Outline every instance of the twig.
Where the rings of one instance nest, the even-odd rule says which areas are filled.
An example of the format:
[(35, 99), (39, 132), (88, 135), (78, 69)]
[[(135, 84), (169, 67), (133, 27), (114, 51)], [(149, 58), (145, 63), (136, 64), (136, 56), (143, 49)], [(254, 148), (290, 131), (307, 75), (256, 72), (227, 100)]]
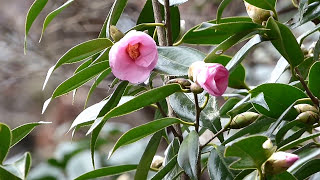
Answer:
[(213, 137), (209, 139), (206, 143), (200, 146), (200, 151), (214, 139), (219, 135), (227, 130), (227, 128), (224, 128), (222, 129), (215, 134), (214, 135)]
[[(158, 0), (152, 0), (152, 4), (154, 13), (155, 23), (162, 23), (161, 9)], [(166, 46), (165, 33), (164, 28), (159, 26), (156, 27), (158, 37), (159, 45), (162, 46)]]
[(306, 91), (307, 94), (310, 98), (314, 104), (314, 105), (318, 110), (319, 108), (319, 101), (312, 93), (305, 82), (301, 74), (299, 69), (297, 67), (293, 70), (295, 70), (297, 78), (298, 78), (301, 83), (303, 87)]
[(199, 124), (200, 118), (201, 108), (199, 106), (198, 95), (196, 93), (192, 93), (194, 94), (195, 106), (196, 117), (195, 126), (195, 130), (198, 134), (199, 130)]
[(173, 42), (172, 41), (172, 31), (171, 24), (171, 20), (170, 16), (171, 18), (170, 11), (169, 0), (165, 0), (164, 2), (165, 12), (165, 20), (166, 32), (167, 44), (168, 46), (172, 46)]

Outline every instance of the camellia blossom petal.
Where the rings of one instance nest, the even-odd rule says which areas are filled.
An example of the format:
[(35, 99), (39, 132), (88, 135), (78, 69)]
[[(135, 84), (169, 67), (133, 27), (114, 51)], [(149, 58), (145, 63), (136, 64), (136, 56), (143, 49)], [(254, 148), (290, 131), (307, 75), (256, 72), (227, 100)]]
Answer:
[(126, 80), (130, 82), (135, 84), (144, 82), (149, 76), (151, 72), (157, 64), (158, 58), (158, 53), (156, 44), (154, 40), (150, 36), (145, 33), (137, 31), (131, 31), (125, 35), (121, 40), (114, 44), (110, 50), (109, 55), (109, 61), (112, 72), (115, 76), (121, 80)]
[(265, 165), (265, 171), (270, 174), (278, 174), (284, 171), (294, 164), (299, 158), (300, 157), (294, 154), (280, 151), (279, 152), (275, 152), (268, 160)]
[(229, 72), (228, 71), (223, 65), (217, 63), (213, 63), (195, 62), (190, 66), (189, 71), (189, 77), (191, 76), (192, 80), (197, 83), (205, 90), (210, 94), (214, 96), (221, 96), (225, 91), (228, 85)]

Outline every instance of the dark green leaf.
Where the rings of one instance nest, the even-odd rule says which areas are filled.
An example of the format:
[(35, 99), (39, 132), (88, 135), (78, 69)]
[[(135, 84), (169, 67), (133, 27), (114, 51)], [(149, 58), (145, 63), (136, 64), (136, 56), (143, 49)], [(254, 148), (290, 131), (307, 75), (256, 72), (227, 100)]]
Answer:
[(177, 155), (175, 156), (161, 169), (150, 179), (153, 180), (162, 180), (166, 175), (168, 173), (172, 170), (177, 163)]
[[(261, 93), (263, 93), (265, 102), (266, 102), (270, 110), (269, 111), (260, 105), (256, 103), (253, 103), (254, 108), (262, 114), (273, 118), (277, 118), (280, 117), (283, 112), (293, 103), (297, 100), (301, 98), (305, 98), (307, 96), (301, 90), (295, 87), (284, 84), (270, 83), (266, 84), (263, 84), (250, 91), (251, 97), (252, 98), (256, 97), (257, 96)], [(297, 112), (293, 110), (289, 112), (289, 113), (286, 117), (289, 119), (293, 119), (297, 116)], [(281, 99), (281, 101), (278, 100)]]
[(305, 23), (315, 19), (319, 17), (320, 15), (320, 2), (316, 2), (309, 4), (306, 11), (303, 13), (303, 17), (301, 18), (299, 24), (297, 25), (301, 25)]
[(229, 170), (229, 165), (236, 159), (232, 158), (225, 158), (223, 154), (224, 152), (224, 147), (220, 146), (216, 146), (211, 150), (210, 155), (208, 161), (208, 167), (209, 175), (211, 180), (233, 180), (235, 177), (237, 173), (238, 172), (230, 169)]
[(116, 25), (121, 15), (124, 10), (124, 9), (127, 4), (128, 0), (115, 0), (110, 10), (104, 26), (102, 29), (102, 31), (105, 30), (105, 32), (101, 32), (99, 36), (105, 36), (106, 38), (110, 38), (110, 34), (109, 29), (111, 25)]
[(35, 20), (45, 6), (48, 1), (49, 0), (35, 0), (28, 11), (25, 23), (25, 30), (24, 47), (24, 52), (26, 52), (27, 44), (27, 36), (32, 25)]
[(108, 68), (109, 62), (107, 61), (103, 61), (105, 62), (101, 62), (88, 67), (77, 73), (73, 76), (66, 80), (57, 87), (53, 93), (52, 98), (52, 99), (58, 97), (67, 93), (81, 86), (93, 78), (100, 73)]
[(232, 0), (222, 0), (222, 1), (219, 6), (217, 10), (217, 16), (216, 14), (217, 20), (217, 24), (220, 23), (221, 18), (224, 10), (227, 6)]
[(64, 64), (69, 64), (73, 63), (78, 62), (95, 54), (113, 45), (113, 43), (108, 39), (101, 38), (99, 39), (95, 39), (87, 41), (76, 46), (72, 48), (62, 56), (54, 66), (49, 69), (44, 83), (43, 85), (43, 89), (44, 89), (52, 73), (59, 67)]
[(219, 112), (220, 116), (225, 116), (227, 112), (231, 110), (240, 100), (237, 98), (231, 98), (227, 100), (220, 109)]
[(250, 4), (263, 9), (274, 11), (276, 3), (276, 0), (257, 0), (259, 1), (255, 0), (244, 0)]
[(308, 86), (311, 91), (313, 94), (314, 95), (320, 99), (320, 85), (319, 81), (320, 73), (320, 62), (317, 62), (313, 64), (310, 70), (309, 75), (309, 81)]
[(231, 72), (240, 64), (245, 57), (246, 55), (249, 51), (251, 49), (260, 43), (264, 41), (263, 40), (259, 35), (255, 35), (252, 39), (245, 44), (233, 57), (226, 66), (227, 70), (228, 68), (229, 72)]
[(85, 106), (85, 108), (87, 104), (89, 99), (90, 99), (91, 96), (94, 91), (99, 84), (111, 73), (111, 68), (109, 68), (107, 69), (101, 73), (100, 74), (95, 80), (91, 87), (90, 88), (90, 89), (87, 96)]
[(284, 75), (285, 69), (286, 71), (289, 65), (287, 61), (282, 56), (278, 61), (275, 67), (271, 73), (270, 77), (267, 82), (270, 83), (276, 83), (281, 76), (283, 73)]
[[(31, 157), (30, 153), (26, 153), (22, 156), (16, 161), (14, 163), (2, 166), (0, 166), (0, 168), (1, 168), (12, 174), (17, 177), (21, 179), (26, 179), (27, 176), (31, 166)], [(0, 177), (2, 177), (1, 171), (0, 173)]]
[(94, 170), (90, 172), (84, 174), (76, 178), (75, 180), (85, 180), (94, 178), (103, 177), (109, 176), (116, 175), (130, 171), (135, 170), (137, 167), (137, 165), (121, 165), (117, 166), (112, 166), (106, 167), (99, 169)]
[(191, 131), (188, 135), (184, 140), (181, 145), (178, 154), (178, 158), (177, 158), (179, 166), (184, 169), (185, 173), (192, 179), (190, 180), (197, 180), (198, 178), (197, 166), (199, 150), (199, 139), (198, 135), (195, 131)]
[[(301, 73), (301, 74), (303, 78), (303, 79), (307, 79), (308, 75), (309, 72), (312, 65), (316, 62), (313, 58), (314, 57), (308, 57), (298, 66), (297, 67)], [(300, 80), (297, 77), (293, 76), (292, 75), (291, 81), (298, 80)]]
[(147, 179), (148, 174), (151, 164), (151, 163), (156, 152), (160, 143), (163, 132), (164, 131), (159, 131), (153, 135), (148, 144), (143, 154), (136, 171), (134, 179), (136, 180)]
[(6, 170), (0, 165), (0, 175), (1, 179), (7, 180), (5, 179), (12, 180), (21, 180), (21, 179), (11, 173)]
[(278, 149), (279, 148), (299, 138), (307, 131), (307, 127), (303, 127), (305, 128), (302, 128), (298, 130), (288, 137), (282, 141), (278, 144), (277, 145)]
[(205, 58), (205, 54), (195, 49), (187, 47), (158, 47), (159, 57), (158, 63), (157, 64), (154, 70), (160, 73), (172, 75), (187, 75), (189, 67), (192, 63), (197, 61), (201, 61)]
[(169, 162), (174, 159), (175, 159), (175, 162), (173, 166), (165, 176), (163, 180), (171, 180), (182, 170), (178, 164), (177, 163), (177, 156), (180, 146), (180, 144), (178, 138), (174, 138), (173, 140), (168, 146), (166, 150), (167, 154), (166, 152), (164, 163), (164, 166), (169, 165)]
[(266, 32), (268, 36), (271, 40), (271, 42), (273, 45), (279, 52), (289, 63), (292, 67), (295, 67), (299, 65), (304, 60), (304, 56), (302, 51), (295, 37), (289, 28), (270, 17), (267, 22), (267, 26), (266, 27), (271, 30)]
[(179, 119), (175, 118), (161, 118), (163, 119), (156, 120), (134, 128), (130, 130), (121, 136), (112, 149), (109, 154), (109, 157), (119, 148), (126, 145), (130, 144), (161, 130), (164, 128), (177, 123), (190, 124)]
[(47, 16), (44, 21), (41, 35), (39, 42), (40, 42), (44, 33), (44, 32), (51, 21), (59, 14), (75, 0), (69, 0), (66, 2), (61, 6), (53, 11), (49, 14)]
[[(198, 28), (194, 30), (194, 32), (205, 31), (203, 30), (213, 29), (217, 31), (221, 31), (223, 32), (228, 31), (228, 33), (236, 34), (237, 33), (246, 32), (246, 35), (250, 33), (248, 32), (252, 32), (255, 29), (263, 29), (264, 27), (258, 24), (251, 22), (235, 22), (221, 23), (217, 24), (215, 23), (203, 22)], [(242, 39), (245, 35), (242, 35), (244, 36), (238, 38), (239, 40)]]
[(300, 138), (285, 145), (278, 149), (280, 151), (285, 151), (290, 149), (306, 141), (314, 138), (320, 135), (320, 132), (316, 133)]
[(316, 159), (309, 161), (306, 163), (295, 172), (294, 175), (298, 180), (303, 180), (307, 178), (313, 174), (314, 174), (320, 171), (320, 159)]
[(317, 41), (315, 46), (314, 49), (314, 60), (317, 61), (318, 61), (320, 56), (319, 57), (320, 53), (320, 36), (318, 40), (319, 41)]
[(271, 148), (272, 149), (264, 149), (262, 145), (268, 138), (264, 136), (252, 136), (245, 138), (238, 141), (227, 147), (225, 152), (225, 156), (228, 157), (233, 156), (241, 158), (237, 161), (231, 164), (230, 168), (237, 169), (260, 169), (262, 165), (273, 153), (275, 149)]
[(292, 121), (283, 126), (277, 133), (275, 138), (276, 142), (276, 144), (278, 144), (282, 141), (284, 136), (286, 135), (289, 130), (296, 126), (303, 125), (304, 125), (304, 123), (298, 120), (293, 120), (295, 121)]
[(3, 163), (4, 159), (5, 159), (10, 147), (12, 139), (12, 134), (10, 129), (6, 124), (0, 123), (0, 141), (1, 139), (0, 148), (0, 166)]
[(266, 180), (297, 180), (296, 177), (293, 176), (293, 175), (286, 171), (283, 172), (279, 174), (274, 175), (266, 178), (268, 179)]
[[(229, 78), (228, 86), (232, 88), (239, 89), (247, 89), (248, 87), (245, 82), (246, 74), (245, 70), (242, 64), (240, 64), (230, 73)], [(211, 58), (206, 61), (206, 62), (213, 63), (219, 63), (225, 66), (230, 62), (232, 58), (228, 56), (222, 55), (211, 60)]]
[(24, 124), (12, 130), (12, 136), (11, 147), (15, 145), (25, 137), (37, 126), (43, 124), (47, 124), (52, 122), (47, 122), (39, 121), (41, 122), (37, 122)]
[(300, 45), (302, 44), (305, 39), (306, 38), (310, 35), (318, 31), (319, 29), (320, 31), (320, 24), (317, 25), (311, 29), (305, 32), (301, 35), (298, 37), (298, 41)]
[(275, 120), (267, 117), (265, 117), (264, 116), (260, 118), (253, 123), (246, 127), (240, 130), (233, 135), (231, 136), (222, 143), (222, 145), (225, 145), (234, 140), (238, 138), (243, 137), (247, 135), (251, 135), (260, 133), (267, 130), (272, 123), (276, 121)]
[[(194, 31), (202, 24), (200, 24), (196, 26), (187, 31), (180, 40), (175, 44), (177, 45), (183, 43), (191, 44), (204, 45), (208, 45), (219, 44), (234, 34), (232, 32), (224, 31), (220, 31), (213, 29), (209, 29), (211, 28), (201, 31)], [(221, 19), (221, 23), (242, 22), (252, 22), (250, 18), (246, 17), (230, 17), (232, 18), (227, 18)], [(206, 22), (216, 24), (216, 20), (211, 21)]]

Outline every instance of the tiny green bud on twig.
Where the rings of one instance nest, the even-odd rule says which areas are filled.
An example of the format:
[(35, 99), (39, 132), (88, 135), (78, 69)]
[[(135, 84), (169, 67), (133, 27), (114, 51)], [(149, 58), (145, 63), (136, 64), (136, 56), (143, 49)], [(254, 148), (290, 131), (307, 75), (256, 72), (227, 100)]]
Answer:
[(239, 114), (233, 118), (229, 124), (227, 126), (232, 129), (239, 129), (247, 126), (252, 123), (259, 118), (260, 115), (258, 113), (252, 112), (245, 112), (240, 114)]
[(246, 10), (248, 15), (252, 20), (254, 23), (261, 24), (265, 21), (267, 21), (270, 16), (272, 16), (271, 11), (259, 8), (250, 4), (246, 2), (244, 2), (246, 7)]
[(298, 115), (296, 119), (297, 120), (298, 120), (304, 123), (312, 125), (313, 124), (314, 124), (319, 121), (319, 115), (317, 113), (310, 111), (305, 111), (307, 112), (303, 112)]
[(202, 93), (203, 92), (203, 88), (199, 85), (196, 83), (192, 83), (190, 87), (191, 92), (195, 93), (196, 94)]
[(311, 111), (317, 113), (319, 113), (319, 111), (313, 106), (309, 104), (297, 104), (299, 105), (295, 105), (294, 108), (296, 109), (298, 113), (302, 113), (307, 111)]
[(116, 26), (112, 25), (110, 27), (110, 35), (115, 42), (116, 42), (123, 38), (124, 36), (124, 35)]

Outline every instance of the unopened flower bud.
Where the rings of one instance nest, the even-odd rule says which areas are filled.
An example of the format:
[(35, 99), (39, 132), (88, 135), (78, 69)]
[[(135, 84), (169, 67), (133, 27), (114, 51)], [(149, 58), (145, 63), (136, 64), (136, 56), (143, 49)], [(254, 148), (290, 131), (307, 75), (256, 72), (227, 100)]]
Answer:
[(262, 146), (264, 149), (272, 149), (274, 147), (272, 142), (271, 139), (267, 138), (269, 139), (265, 141)]
[(286, 170), (298, 160), (299, 158), (297, 155), (280, 151), (279, 152), (275, 152), (266, 162), (264, 168), (264, 170), (266, 174), (278, 174), (285, 171)]
[(315, 107), (309, 104), (297, 104), (299, 105), (295, 105), (294, 108), (296, 109), (298, 113), (302, 113), (307, 111), (311, 111), (316, 113), (320, 112)]
[(116, 26), (112, 25), (110, 27), (110, 35), (115, 42), (116, 42), (123, 38), (124, 36), (124, 35)]
[(180, 84), (183, 88), (187, 87), (191, 85), (191, 82), (189, 80), (181, 78), (175, 78), (177, 79), (172, 79), (167, 82), (167, 84), (176, 83)]
[(205, 64), (203, 61), (198, 61), (193, 63), (192, 63), (189, 68), (188, 71), (188, 78), (192, 81), (196, 82), (197, 75), (198, 75), (202, 67), (206, 65)]
[(263, 24), (261, 23), (268, 20), (268, 19), (271, 15), (271, 11), (259, 8), (250, 4), (246, 2), (244, 2), (246, 7), (246, 10), (248, 15), (252, 20), (253, 22), (259, 24)]
[(203, 92), (203, 88), (199, 85), (196, 83), (192, 83), (190, 87), (191, 92), (198, 94)]
[(234, 129), (239, 129), (247, 126), (259, 118), (259, 114), (254, 112), (245, 112), (240, 114), (239, 114), (232, 119), (228, 126), (229, 128)]
[(164, 161), (164, 158), (161, 156), (156, 155), (155, 157), (154, 155), (154, 157), (151, 164), (151, 168), (156, 168), (157, 169), (161, 167)]
[(298, 120), (304, 123), (312, 125), (313, 124), (314, 124), (319, 121), (319, 115), (316, 113), (311, 111), (308, 111), (304, 112), (300, 114), (296, 117), (296, 120)]

